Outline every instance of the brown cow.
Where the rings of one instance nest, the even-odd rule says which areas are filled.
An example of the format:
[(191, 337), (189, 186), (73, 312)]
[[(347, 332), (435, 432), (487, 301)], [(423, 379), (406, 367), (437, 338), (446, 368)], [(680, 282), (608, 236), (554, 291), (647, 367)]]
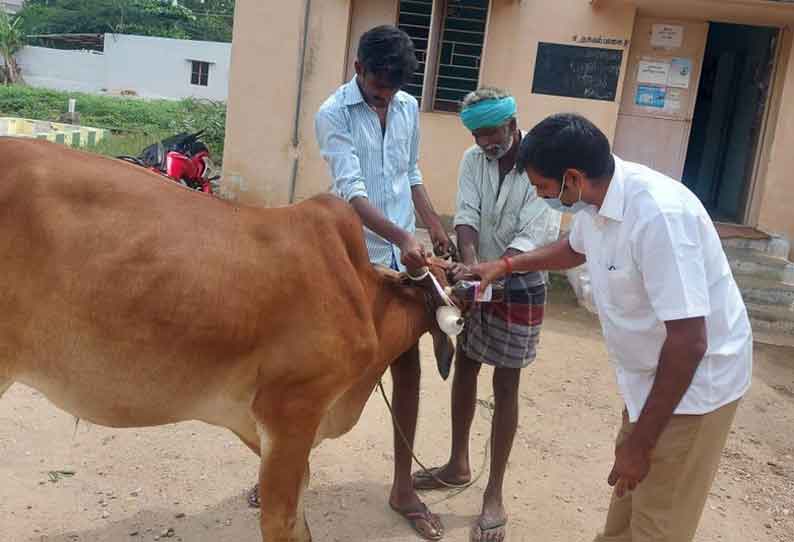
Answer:
[(267, 210), (238, 206), (189, 190), (135, 166), (41, 141), (0, 138), (0, 267), (0, 395), (15, 381), (34, 387), (61, 408), (84, 420), (111, 427), (142, 427), (196, 419), (230, 429), (261, 458), (262, 534), (267, 541), (310, 541), (301, 503), (311, 448), (325, 438), (338, 437), (354, 427), (373, 388), (388, 366), (435, 324), (422, 290), (401, 285), (395, 273), (377, 271), (368, 261), (359, 217), (344, 201), (331, 196), (320, 196), (294, 206)]

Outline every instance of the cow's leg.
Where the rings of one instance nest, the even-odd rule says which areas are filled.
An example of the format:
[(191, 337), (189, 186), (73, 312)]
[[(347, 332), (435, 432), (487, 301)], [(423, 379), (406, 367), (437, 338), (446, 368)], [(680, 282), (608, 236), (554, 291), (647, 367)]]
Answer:
[(0, 368), (0, 399), (7, 390), (8, 390), (13, 383), (13, 379), (8, 375), (6, 371)]
[(276, 542), (311, 542), (311, 536), (305, 519), (303, 507), (303, 495), (307, 485), (308, 459), (314, 435), (291, 431), (283, 434), (263, 435), (262, 442), (262, 458), (260, 470), (260, 487), (265, 489), (260, 493), (261, 505), (261, 527), (264, 540)]
[[(245, 445), (258, 456), (261, 456), (261, 443), (260, 439), (257, 435), (256, 424), (252, 422), (251, 426), (244, 429), (234, 428), (232, 430)], [(260, 508), (259, 484), (257, 482), (247, 493), (246, 498), (248, 505), (252, 508)]]
[(0, 380), (0, 399), (2, 396), (14, 382), (9, 379), (7, 380)]
[(231, 429), (234, 433), (246, 446), (258, 456), (261, 456), (261, 443), (257, 433), (255, 424), (252, 423), (252, 430)]
[(294, 389), (274, 394), (272, 390), (258, 393), (252, 406), (259, 430), (261, 459), (259, 480), (260, 488), (260, 520), (263, 539), (269, 542), (311, 542), (311, 537), (303, 512), (303, 496), (305, 488), (308, 460), (316, 434), (325, 411), (320, 405), (324, 403), (312, 389)]
[[(246, 428), (245, 430), (237, 429), (231, 429), (244, 444), (256, 454), (261, 457), (262, 442), (256, 435), (256, 425), (252, 423), (253, 430)], [(258, 483), (249, 490), (247, 500), (250, 506), (254, 508), (260, 508), (260, 487)], [(310, 468), (307, 460), (304, 476), (303, 486), (304, 490), (308, 487), (310, 476)]]

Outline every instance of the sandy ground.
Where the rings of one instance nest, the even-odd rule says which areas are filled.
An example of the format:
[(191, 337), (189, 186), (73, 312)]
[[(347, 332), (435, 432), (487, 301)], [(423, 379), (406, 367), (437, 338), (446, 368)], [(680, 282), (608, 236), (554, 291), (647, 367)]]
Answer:
[[(55, 408), (33, 390), (15, 384), (0, 401), (0, 542), (150, 541), (167, 534), (169, 540), (259, 542), (257, 512), (247, 509), (243, 495), (256, 478), (258, 460), (229, 432), (197, 423), (138, 430), (111, 430), (81, 422), (76, 431), (73, 417)], [(609, 492), (605, 479), (611, 466), (613, 438), (620, 420), (620, 403), (597, 322), (559, 293), (550, 306), (538, 361), (525, 374), (521, 388), (521, 419), (506, 483), (506, 500), (510, 514), (509, 541), (590, 541), (604, 519)], [(794, 541), (794, 352), (758, 346), (753, 389), (742, 405), (696, 539), (705, 542)], [(343, 439), (324, 443), (312, 456), (313, 476), (305, 504), (316, 541), (391, 541), (416, 539), (407, 526), (386, 507), (391, 472), (392, 448), (388, 413), (379, 395), (373, 395), (360, 423)], [(417, 454), (430, 465), (443, 461), (449, 450), (449, 385), (437, 377), (429, 343), (424, 343), (422, 397)], [(478, 510), (485, 478), (479, 483), (461, 496), (433, 505), (443, 494), (428, 494), (428, 502), (443, 516), (449, 541), (468, 540), (468, 529)], [(473, 432), (474, 469), (479, 470), (488, 428), (488, 408), (480, 408)], [(483, 372), (479, 396), (487, 403), (490, 393), (490, 371)], [(72, 476), (54, 471), (74, 471)]]

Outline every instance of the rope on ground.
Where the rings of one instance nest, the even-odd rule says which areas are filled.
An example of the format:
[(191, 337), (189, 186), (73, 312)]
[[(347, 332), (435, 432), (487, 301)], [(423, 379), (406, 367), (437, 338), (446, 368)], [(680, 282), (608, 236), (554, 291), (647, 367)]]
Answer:
[[(409, 450), (413, 459), (424, 473), (445, 488), (452, 490), (447, 496), (430, 503), (430, 505), (435, 505), (456, 497), (474, 485), (480, 480), (484, 473), (487, 465), (491, 444), (491, 438), (486, 439), (484, 447), (483, 460), (478, 473), (467, 483), (462, 485), (456, 484), (457, 485), (450, 484), (441, 479), (433, 472), (417, 457), (411, 444), (397, 421), (393, 408), (387, 396), (381, 379), (379, 380), (378, 387), (385, 403), (389, 411), (394, 425), (402, 441)], [(478, 399), (477, 402), (483, 408), (480, 412), (481, 416), (488, 421), (492, 421), (493, 415), (493, 396), (487, 401)], [(485, 414), (486, 410), (489, 414)]]

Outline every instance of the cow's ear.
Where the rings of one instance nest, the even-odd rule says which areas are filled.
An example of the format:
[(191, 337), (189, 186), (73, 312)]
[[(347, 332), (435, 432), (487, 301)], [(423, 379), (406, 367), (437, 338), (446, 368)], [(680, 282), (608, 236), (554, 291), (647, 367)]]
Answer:
[(455, 347), (449, 336), (442, 331), (436, 323), (430, 330), (433, 341), (434, 351), (437, 364), (437, 368), (443, 380), (447, 380), (449, 376), (455, 352)]

